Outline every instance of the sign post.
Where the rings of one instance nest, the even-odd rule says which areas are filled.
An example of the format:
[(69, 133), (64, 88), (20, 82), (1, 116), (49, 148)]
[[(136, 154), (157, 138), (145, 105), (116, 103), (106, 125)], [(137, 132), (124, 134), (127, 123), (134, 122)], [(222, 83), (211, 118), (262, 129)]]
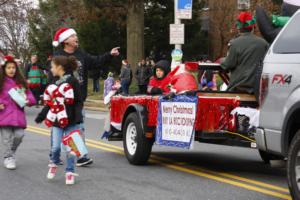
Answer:
[[(181, 19), (191, 19), (192, 17), (192, 0), (174, 0), (174, 24), (170, 24), (170, 44), (174, 44), (176, 48), (172, 51), (181, 51), (182, 50), (182, 46), (184, 43), (185, 34), (184, 33), (185, 29), (184, 28), (184, 24), (181, 23)], [(174, 60), (172, 60), (172, 67), (181, 63), (181, 59), (179, 62), (177, 59), (176, 64)]]

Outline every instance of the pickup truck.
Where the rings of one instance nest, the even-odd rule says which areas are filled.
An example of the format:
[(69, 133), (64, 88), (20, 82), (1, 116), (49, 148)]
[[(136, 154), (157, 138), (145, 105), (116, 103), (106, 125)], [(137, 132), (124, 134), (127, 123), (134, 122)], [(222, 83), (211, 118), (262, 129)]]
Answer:
[(272, 44), (264, 60), (260, 86), (260, 111), (259, 124), (255, 136), (258, 148), (263, 158), (267, 160), (279, 158), (283, 159), (287, 158), (287, 174), (290, 191), (293, 199), (300, 199), (300, 82), (298, 78), (300, 78), (300, 28), (299, 24), (300, 18), (300, 10), (298, 10), (277, 36), (275, 40)]

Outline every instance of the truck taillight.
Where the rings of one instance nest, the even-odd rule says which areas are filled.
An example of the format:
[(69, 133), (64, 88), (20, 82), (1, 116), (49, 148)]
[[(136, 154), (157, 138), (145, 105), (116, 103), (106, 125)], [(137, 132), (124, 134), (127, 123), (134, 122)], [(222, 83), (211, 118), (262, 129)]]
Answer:
[(262, 74), (260, 84), (260, 93), (259, 100), (259, 104), (261, 107), (264, 101), (266, 96), (267, 96), (269, 84), (269, 75), (267, 74)]

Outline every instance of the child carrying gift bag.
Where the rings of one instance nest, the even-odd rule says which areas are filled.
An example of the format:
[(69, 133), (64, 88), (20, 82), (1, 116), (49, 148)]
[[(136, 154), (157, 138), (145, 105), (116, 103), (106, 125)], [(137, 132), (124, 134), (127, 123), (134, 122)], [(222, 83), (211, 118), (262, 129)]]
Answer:
[[(44, 121), (48, 127), (52, 127), (51, 148), (51, 155), (48, 174), (47, 175), (47, 179), (53, 179), (56, 175), (57, 169), (60, 162), (60, 151), (62, 143), (66, 137), (71, 135), (72, 132), (80, 130), (79, 124), (82, 122), (82, 113), (83, 103), (80, 91), (80, 86), (78, 80), (73, 75), (73, 71), (77, 69), (77, 62), (74, 56), (67, 57), (65, 56), (58, 56), (53, 58), (51, 65), (51, 71), (53, 75), (59, 77), (59, 80), (54, 84), (49, 85), (46, 89), (43, 96), (45, 105), (42, 111), (40, 112), (35, 120), (38, 124)], [(66, 159), (65, 180), (67, 185), (73, 185), (75, 182), (75, 165), (77, 154), (73, 154), (72, 144), (70, 147), (69, 142), (64, 143), (69, 147), (66, 153)]]
[(4, 147), (4, 167), (8, 169), (16, 169), (16, 151), (21, 143), (24, 136), (24, 130), (27, 126), (25, 113), (23, 108), (26, 106), (31, 106), (36, 103), (35, 99), (33, 95), (28, 88), (26, 80), (22, 75), (13, 57), (9, 56), (5, 56), (5, 64), (0, 67), (0, 132), (2, 140)]

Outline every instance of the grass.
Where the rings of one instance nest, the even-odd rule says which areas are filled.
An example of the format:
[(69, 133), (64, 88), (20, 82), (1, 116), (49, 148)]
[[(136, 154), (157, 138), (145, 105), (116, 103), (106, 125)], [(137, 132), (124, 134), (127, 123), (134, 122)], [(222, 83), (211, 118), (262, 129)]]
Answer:
[(97, 100), (103, 100), (103, 96), (104, 84), (104, 80), (100, 80), (100, 91), (95, 93), (94, 91), (93, 93), (93, 83), (92, 79), (89, 79), (88, 82), (88, 99)]

